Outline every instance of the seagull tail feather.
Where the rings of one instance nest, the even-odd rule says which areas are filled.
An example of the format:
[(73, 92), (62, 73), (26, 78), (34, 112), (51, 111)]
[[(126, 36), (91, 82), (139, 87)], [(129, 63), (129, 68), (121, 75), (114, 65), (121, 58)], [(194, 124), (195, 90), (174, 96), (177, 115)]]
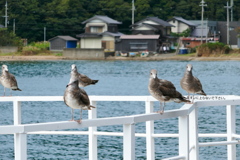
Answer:
[(92, 80), (92, 83), (90, 84), (95, 84), (100, 80)]

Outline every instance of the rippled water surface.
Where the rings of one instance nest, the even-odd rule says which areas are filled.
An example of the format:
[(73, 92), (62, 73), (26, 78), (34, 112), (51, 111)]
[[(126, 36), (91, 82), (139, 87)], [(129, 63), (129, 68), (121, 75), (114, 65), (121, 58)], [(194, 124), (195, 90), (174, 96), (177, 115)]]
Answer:
[[(236, 61), (225, 61), (221, 62), (217, 61), (202, 62), (172, 61), (40, 61), (38, 62), (3, 62), (8, 65), (9, 71), (15, 75), (18, 82), (19, 88), (23, 90), (22, 92), (12, 92), (13, 96), (62, 96), (70, 77), (71, 64), (76, 64), (80, 72), (87, 75), (93, 79), (99, 79), (99, 82), (93, 86), (89, 86), (85, 88), (86, 92), (90, 95), (149, 95), (147, 87), (148, 83), (149, 71), (152, 69), (157, 69), (159, 78), (170, 80), (176, 87), (178, 91), (186, 95), (186, 91), (182, 90), (179, 83), (184, 73), (186, 64), (191, 63), (194, 68), (193, 74), (201, 80), (204, 91), (209, 95), (240, 95), (240, 62)], [(28, 159), (88, 159), (88, 137), (84, 135), (28, 135)], [(53, 121), (65, 121), (71, 119), (71, 113), (69, 108), (62, 102), (22, 102), (22, 123), (37, 123)], [(224, 105), (217, 107), (205, 107), (199, 109), (199, 133), (222, 133), (226, 132), (225, 109)], [(144, 113), (145, 109), (144, 102), (97, 102), (98, 117), (108, 117), (138, 114)], [(122, 137), (98, 136), (98, 158), (111, 160), (122, 159), (122, 145), (123, 141)], [(155, 138), (156, 159), (160, 159), (178, 154), (178, 139), (174, 138)], [(14, 152), (13, 135), (0, 135), (0, 158), (5, 160), (14, 159)], [(200, 160), (212, 159), (226, 160), (226, 146), (220, 146), (218, 147), (204, 147), (200, 148)], [(178, 122), (176, 118), (155, 121), (155, 133), (178, 133)], [(1, 102), (0, 107), (0, 125), (9, 125), (13, 124), (12, 103), (6, 102)], [(146, 159), (145, 142), (145, 138), (136, 138), (136, 155), (137, 159)], [(98, 131), (122, 131), (122, 126), (109, 126), (107, 127), (99, 127)], [(236, 127), (238, 135), (240, 132), (240, 110), (238, 106), (236, 115), (237, 121)], [(171, 102), (166, 104), (166, 110), (179, 108), (184, 104), (176, 104)], [(145, 123), (140, 123), (136, 125), (136, 132), (141, 133), (145, 132)], [(200, 142), (227, 140), (224, 138), (199, 138)], [(159, 110), (159, 103), (155, 102), (155, 110)], [(87, 112), (84, 110), (83, 119), (87, 119)], [(0, 94), (4, 94), (2, 85), (0, 88)], [(75, 117), (80, 116), (77, 110)], [(74, 129), (77, 130), (88, 130), (86, 129)], [(237, 149), (240, 150), (239, 144)], [(239, 151), (237, 156), (240, 157)], [(7, 94), (10, 94), (9, 89)]]

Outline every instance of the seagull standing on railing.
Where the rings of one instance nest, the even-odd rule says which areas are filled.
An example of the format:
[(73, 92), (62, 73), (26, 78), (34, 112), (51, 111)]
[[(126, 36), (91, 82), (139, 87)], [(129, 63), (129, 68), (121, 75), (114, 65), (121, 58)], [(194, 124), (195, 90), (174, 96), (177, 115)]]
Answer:
[(10, 90), (11, 96), (12, 94), (11, 90), (17, 91), (15, 90), (21, 91), (22, 91), (22, 90), (18, 88), (17, 81), (14, 75), (9, 72), (8, 69), (7, 65), (2, 65), (2, 73), (0, 77), (0, 81), (1, 83), (4, 87), (4, 97), (5, 95), (5, 88), (9, 88)]
[(91, 108), (95, 108), (94, 106), (90, 105), (90, 101), (88, 96), (86, 92), (83, 89), (79, 88), (78, 84), (79, 84), (78, 80), (75, 81), (70, 83), (69, 83), (66, 88), (64, 95), (64, 101), (67, 106), (71, 107), (72, 115), (72, 121), (74, 121), (74, 109), (80, 109), (80, 119), (76, 121), (79, 123), (81, 123), (82, 117), (82, 110), (91, 110)]
[[(183, 89), (188, 92), (188, 100), (189, 98), (189, 93), (198, 94), (206, 96), (206, 93), (203, 91), (202, 86), (202, 85), (199, 79), (193, 76), (192, 72), (193, 66), (190, 64), (189, 63), (186, 67), (186, 70), (183, 77), (180, 82), (180, 84)], [(194, 101), (194, 96), (193, 94), (193, 99), (192, 104)]]
[[(169, 81), (162, 79), (158, 79), (157, 74), (157, 70), (153, 69), (152, 69), (150, 73), (150, 76), (148, 88), (150, 94), (159, 101), (160, 101), (160, 105), (162, 109), (159, 111), (158, 112), (158, 113), (163, 114), (165, 105), (165, 102), (172, 101), (177, 102), (175, 103), (187, 102), (191, 102), (185, 98), (182, 94), (178, 92), (173, 84)], [(162, 102), (164, 103), (162, 107)]]
[(81, 74), (77, 71), (77, 68), (75, 64), (72, 64), (71, 75), (70, 82), (68, 83), (74, 82), (72, 81), (78, 80), (79, 82), (79, 87), (84, 87), (92, 84), (92, 85), (97, 83), (99, 81), (97, 80), (93, 80), (86, 76), (87, 75)]

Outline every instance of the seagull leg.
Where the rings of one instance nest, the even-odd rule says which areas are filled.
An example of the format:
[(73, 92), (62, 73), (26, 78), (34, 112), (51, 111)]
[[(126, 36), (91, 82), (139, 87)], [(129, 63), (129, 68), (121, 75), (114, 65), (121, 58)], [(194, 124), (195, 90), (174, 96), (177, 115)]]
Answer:
[(72, 119), (69, 121), (74, 121), (74, 109), (71, 109), (71, 111)]
[(160, 111), (160, 114), (163, 114), (164, 113), (165, 101), (163, 102), (162, 111)]
[(4, 95), (5, 97), (5, 92), (6, 90), (4, 86), (4, 88)]
[(82, 120), (82, 107), (80, 110), (80, 119), (76, 121), (80, 124)]
[(165, 102), (164, 100), (163, 104), (163, 106), (161, 101), (160, 103), (160, 111), (156, 112), (162, 114), (164, 113)]

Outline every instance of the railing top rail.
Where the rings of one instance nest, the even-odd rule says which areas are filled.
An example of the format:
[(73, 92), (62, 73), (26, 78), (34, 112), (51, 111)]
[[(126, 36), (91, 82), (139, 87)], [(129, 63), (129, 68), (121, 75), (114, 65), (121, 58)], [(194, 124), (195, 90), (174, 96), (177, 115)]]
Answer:
[[(89, 98), (93, 101), (157, 101), (156, 99), (151, 96), (117, 96), (99, 95), (101, 96), (90, 95)], [(0, 102), (19, 101), (63, 101), (63, 96), (11, 96), (7, 97), (0, 97)], [(238, 99), (240, 99), (240, 96), (232, 95), (208, 95), (207, 97), (201, 96), (194, 96), (194, 98), (198, 101), (214, 101)]]
[(82, 128), (98, 126), (122, 125), (127, 124), (132, 124), (149, 121), (152, 120), (156, 120), (170, 118), (187, 115), (188, 113), (188, 109), (177, 109), (175, 110), (167, 111), (162, 115), (157, 113), (143, 114), (127, 116), (116, 117), (104, 118), (99, 118), (87, 120), (83, 120), (81, 124), (76, 123), (78, 122), (71, 121), (51, 122), (44, 123), (26, 124), (16, 125), (0, 126), (0, 134), (24, 133), (40, 131), (60, 130), (65, 129)]

